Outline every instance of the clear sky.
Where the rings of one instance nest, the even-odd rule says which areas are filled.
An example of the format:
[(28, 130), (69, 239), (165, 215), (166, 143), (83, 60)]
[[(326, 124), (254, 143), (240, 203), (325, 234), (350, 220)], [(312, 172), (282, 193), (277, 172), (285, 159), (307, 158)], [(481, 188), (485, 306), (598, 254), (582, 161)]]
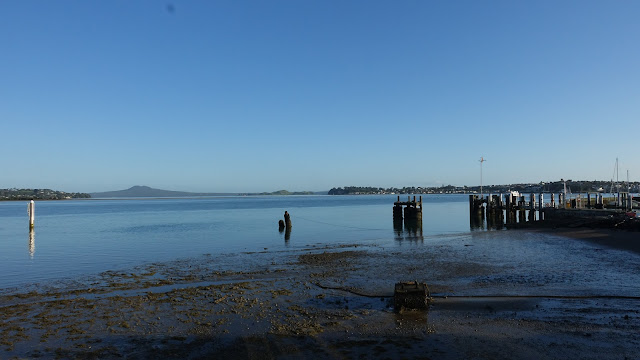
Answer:
[(618, 157), (621, 178), (640, 179), (640, 1), (381, 1), (305, 0), (277, 1), (24, 1), (2, 0), (0, 8), (0, 188), (50, 188), (66, 191), (108, 191), (142, 185), (173, 190), (217, 192), (275, 191), (280, 189), (321, 191), (340, 186), (397, 186), (480, 185), (480, 156), (488, 159), (483, 164), (483, 184), (552, 181), (561, 179), (610, 180)]

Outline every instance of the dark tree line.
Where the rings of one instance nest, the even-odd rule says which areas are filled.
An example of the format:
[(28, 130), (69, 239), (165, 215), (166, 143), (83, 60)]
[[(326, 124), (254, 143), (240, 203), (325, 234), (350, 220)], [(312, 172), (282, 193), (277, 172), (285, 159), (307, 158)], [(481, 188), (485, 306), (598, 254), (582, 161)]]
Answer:
[(66, 199), (89, 198), (91, 197), (88, 193), (70, 193), (48, 189), (0, 189), (0, 200), (61, 200)]

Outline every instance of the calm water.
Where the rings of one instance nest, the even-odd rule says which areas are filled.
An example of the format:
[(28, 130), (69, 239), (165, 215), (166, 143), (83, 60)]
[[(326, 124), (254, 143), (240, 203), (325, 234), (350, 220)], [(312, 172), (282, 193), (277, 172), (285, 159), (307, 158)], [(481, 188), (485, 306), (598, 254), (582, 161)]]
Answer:
[[(127, 269), (142, 264), (226, 253), (299, 249), (318, 244), (377, 244), (382, 251), (413, 251), (416, 247), (436, 255), (439, 261), (454, 262), (463, 259), (474, 263), (497, 265), (503, 270), (489, 277), (457, 280), (471, 284), (495, 284), (500, 287), (522, 284), (531, 292), (530, 284), (544, 285), (544, 289), (566, 289), (570, 284), (577, 292), (593, 289), (638, 296), (640, 292), (640, 254), (616, 250), (605, 251), (590, 243), (547, 234), (515, 231), (470, 231), (467, 196), (463, 195), (431, 195), (423, 197), (423, 233), (393, 230), (392, 209), (396, 196), (299, 196), (229, 197), (182, 199), (144, 199), (53, 201), (36, 202), (36, 222), (34, 234), (28, 231), (27, 202), (0, 202), (0, 289), (75, 278), (111, 270)], [(289, 236), (278, 231), (278, 220), (282, 219), (285, 209), (291, 214), (293, 228)]]
[[(273, 250), (304, 247), (313, 244), (354, 243), (369, 242), (399, 244), (398, 234), (393, 230), (392, 209), (396, 196), (266, 196), (262, 197), (223, 197), (213, 198), (44, 201), (36, 202), (36, 225), (33, 235), (28, 232), (27, 202), (0, 202), (0, 288), (100, 272), (106, 270), (124, 268), (149, 262), (165, 261), (208, 254), (242, 251)], [(423, 235), (463, 232), (469, 231), (467, 212), (468, 198), (463, 196), (432, 196), (424, 201)], [(278, 231), (277, 221), (282, 219), (285, 209), (291, 214), (293, 228), (288, 238)], [(414, 239), (412, 234), (405, 234), (408, 240)]]

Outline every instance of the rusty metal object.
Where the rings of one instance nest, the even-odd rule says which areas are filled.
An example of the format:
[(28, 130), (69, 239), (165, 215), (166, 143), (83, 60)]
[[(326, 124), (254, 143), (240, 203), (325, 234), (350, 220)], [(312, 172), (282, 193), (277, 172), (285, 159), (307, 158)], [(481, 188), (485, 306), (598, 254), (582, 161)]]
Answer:
[(411, 281), (407, 282), (400, 282), (395, 284), (394, 299), (394, 308), (397, 313), (404, 310), (427, 310), (429, 303), (429, 293), (426, 283), (420, 283), (417, 281)]

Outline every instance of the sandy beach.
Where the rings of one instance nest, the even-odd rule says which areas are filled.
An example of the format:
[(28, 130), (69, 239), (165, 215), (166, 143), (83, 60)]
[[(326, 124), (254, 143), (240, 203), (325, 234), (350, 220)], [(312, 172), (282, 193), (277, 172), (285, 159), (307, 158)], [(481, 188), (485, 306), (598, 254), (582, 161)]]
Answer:
[[(434, 246), (410, 246), (385, 249), (377, 245), (310, 246), (304, 249), (274, 252), (269, 250), (231, 255), (206, 255), (196, 259), (147, 265), (125, 271), (109, 271), (94, 277), (64, 283), (33, 286), (27, 289), (5, 290), (0, 297), (2, 324), (0, 328), (0, 358), (148, 359), (153, 358), (182, 359), (219, 358), (269, 359), (323, 358), (330, 359), (373, 358), (450, 359), (550, 359), (571, 358), (594, 359), (634, 359), (640, 356), (640, 292), (637, 287), (624, 294), (604, 290), (599, 293), (582, 293), (569, 285), (564, 292), (561, 281), (547, 280), (548, 287), (528, 273), (536, 271), (482, 261), (476, 250), (487, 235), (480, 233), (471, 241), (453, 236)], [(572, 229), (553, 231), (566, 241), (591, 242), (587, 250), (604, 257), (608, 251), (630, 251), (629, 256), (638, 257), (638, 233)], [(432, 296), (430, 308), (425, 312), (395, 312), (392, 306), (393, 286), (396, 281), (415, 280), (427, 282)], [(515, 230), (504, 236), (528, 236), (525, 230)], [(447, 257), (453, 248), (457, 250), (455, 257)]]

